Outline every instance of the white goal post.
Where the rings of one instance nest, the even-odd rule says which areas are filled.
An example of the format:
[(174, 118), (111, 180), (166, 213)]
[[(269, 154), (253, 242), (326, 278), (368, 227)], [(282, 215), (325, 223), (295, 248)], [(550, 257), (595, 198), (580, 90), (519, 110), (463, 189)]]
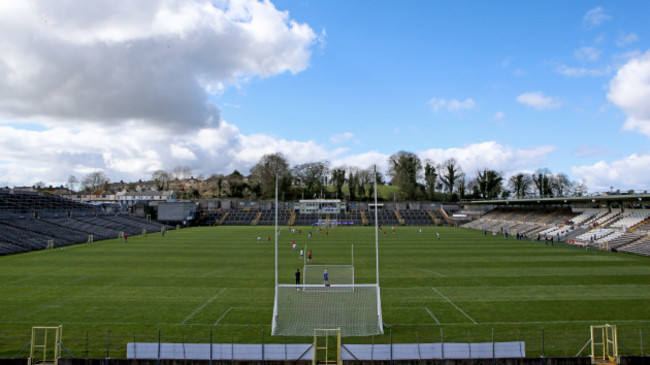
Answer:
[[(278, 239), (276, 234), (275, 241), (275, 291), (272, 324), (272, 335), (291, 336), (312, 336), (315, 329), (340, 329), (341, 336), (367, 336), (383, 334), (383, 326), (379, 280), (378, 221), (376, 208), (374, 236), (376, 282), (367, 284), (356, 284), (354, 277), (354, 250), (352, 246), (352, 265), (311, 265), (304, 262), (303, 271), (303, 284), (292, 285), (278, 283)], [(278, 177), (276, 174), (275, 195), (275, 230), (278, 230)], [(375, 206), (377, 202), (376, 171), (375, 166), (375, 182), (374, 186)], [(324, 283), (323, 272), (328, 269), (328, 284)], [(321, 222), (328, 224), (332, 221), (329, 216), (324, 220), (319, 219), (319, 226)], [(305, 245), (304, 254), (309, 252)]]

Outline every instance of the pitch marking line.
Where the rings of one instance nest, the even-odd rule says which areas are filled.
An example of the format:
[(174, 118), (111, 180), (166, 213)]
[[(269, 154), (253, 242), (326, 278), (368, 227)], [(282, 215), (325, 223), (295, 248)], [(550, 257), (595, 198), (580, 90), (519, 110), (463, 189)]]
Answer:
[(233, 309), (233, 307), (229, 307), (218, 319), (214, 324), (213, 326), (217, 326), (222, 319)]
[(183, 320), (180, 324), (184, 324), (211, 302), (217, 298), (227, 290), (227, 288), (222, 288), (222, 290), (198, 308)]
[(391, 309), (422, 309), (424, 310), (435, 320), (436, 324), (441, 324), (441, 323), (430, 310), (429, 308), (425, 307), (413, 307), (409, 306), (407, 307), (391, 307)]
[(212, 274), (219, 272), (225, 271), (232, 270), (231, 268), (226, 268), (224, 269), (220, 269), (209, 272), (199, 276), (200, 277), (206, 277)]
[(218, 326), (220, 321), (232, 310), (235, 309), (270, 309), (273, 307), (229, 307), (219, 318), (213, 325), (214, 326)]
[(439, 277), (447, 277), (443, 274), (439, 273), (435, 271), (420, 268), (416, 268), (414, 269), (418, 270), (434, 274)]
[(438, 320), (430, 310), (429, 308), (425, 307), (424, 308), (435, 321), (438, 324), (440, 324), (439, 320)]
[(459, 307), (448, 298), (444, 295), (438, 290), (434, 287), (431, 287), (434, 291), (453, 306), (465, 316), (474, 324), (479, 324), (471, 317)]

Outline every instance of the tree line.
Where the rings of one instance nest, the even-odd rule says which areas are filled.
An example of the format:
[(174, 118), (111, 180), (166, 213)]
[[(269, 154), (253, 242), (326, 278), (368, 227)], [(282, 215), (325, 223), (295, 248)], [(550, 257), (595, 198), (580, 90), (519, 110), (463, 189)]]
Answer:
[[(465, 199), (523, 198), (531, 196), (545, 197), (579, 196), (587, 192), (585, 184), (571, 181), (565, 173), (552, 173), (548, 168), (541, 168), (532, 173), (519, 172), (506, 179), (503, 173), (489, 168), (484, 168), (469, 174), (465, 173), (456, 159), (451, 158), (439, 163), (428, 159), (422, 160), (414, 152), (400, 151), (388, 157), (388, 168), (386, 178), (380, 171), (375, 174), (374, 167), (340, 166), (332, 167), (328, 160), (309, 162), (291, 166), (287, 158), (281, 153), (268, 154), (261, 157), (246, 176), (236, 170), (227, 175), (214, 174), (207, 178), (200, 176), (194, 179), (190, 168), (178, 166), (171, 171), (161, 170), (152, 173), (151, 182), (155, 190), (176, 190), (180, 198), (224, 198), (271, 199), (275, 197), (276, 177), (279, 199), (284, 200), (323, 198), (335, 198), (353, 201), (370, 201), (373, 197), (373, 189), (375, 176), (378, 185), (391, 185), (396, 187), (393, 199), (413, 201), (455, 201)], [(104, 171), (96, 171), (86, 175), (80, 182), (72, 175), (68, 181), (68, 188), (74, 191), (77, 185), (83, 190), (91, 192), (107, 186), (110, 180)]]

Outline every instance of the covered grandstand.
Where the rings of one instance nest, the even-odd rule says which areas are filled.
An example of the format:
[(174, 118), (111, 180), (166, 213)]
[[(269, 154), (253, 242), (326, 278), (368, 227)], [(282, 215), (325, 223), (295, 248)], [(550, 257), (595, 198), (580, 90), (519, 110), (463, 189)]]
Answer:
[(650, 194), (627, 194), (625, 195), (609, 195), (585, 197), (536, 198), (512, 200), (475, 201), (468, 204), (471, 209), (486, 212), (477, 219), (464, 224), (463, 227), (487, 231), (498, 234), (522, 235), (525, 239), (542, 240), (551, 239), (582, 247), (624, 252), (650, 256)]

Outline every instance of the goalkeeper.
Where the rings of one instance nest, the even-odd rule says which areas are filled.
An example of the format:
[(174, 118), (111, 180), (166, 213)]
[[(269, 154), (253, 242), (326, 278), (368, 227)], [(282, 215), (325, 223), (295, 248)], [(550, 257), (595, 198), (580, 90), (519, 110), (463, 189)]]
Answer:
[(327, 286), (331, 285), (329, 283), (327, 270), (324, 270), (323, 277), (324, 281), (324, 285)]

